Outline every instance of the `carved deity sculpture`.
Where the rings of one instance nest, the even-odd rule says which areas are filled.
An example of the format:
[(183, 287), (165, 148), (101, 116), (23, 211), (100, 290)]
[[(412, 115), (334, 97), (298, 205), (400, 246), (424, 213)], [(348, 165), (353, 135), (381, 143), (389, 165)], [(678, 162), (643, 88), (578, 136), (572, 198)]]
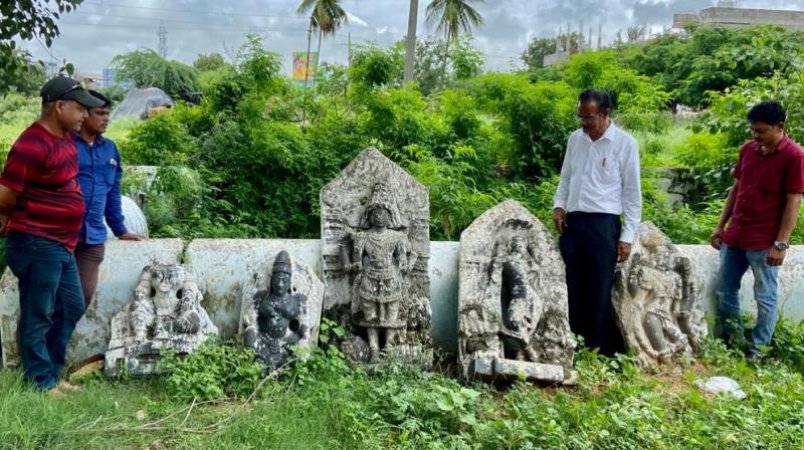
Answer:
[(544, 382), (571, 383), (574, 377), (572, 366), (574, 342), (569, 327), (566, 294), (562, 267), (553, 264), (558, 255), (555, 242), (547, 229), (526, 209), (516, 201), (506, 201), (480, 216), (461, 236), (461, 250), (459, 272), (458, 356), (465, 376), (489, 380), (516, 379), (521, 375), (530, 380)]
[(106, 372), (113, 375), (123, 368), (133, 374), (145, 374), (159, 371), (156, 365), (161, 350), (171, 349), (181, 354), (190, 353), (207, 338), (218, 334), (218, 329), (211, 321), (207, 313), (201, 305), (203, 294), (199, 288), (194, 274), (186, 272), (183, 266), (175, 264), (160, 264), (156, 263), (145, 267), (134, 290), (133, 301), (112, 319), (112, 336), (106, 356)]
[(272, 371), (286, 363), (290, 354), (290, 347), (308, 336), (309, 330), (304, 321), (306, 310), (307, 298), (304, 294), (292, 292), (291, 283), (293, 273), (289, 254), (285, 251), (281, 251), (274, 260), (271, 272), (269, 290), (259, 290), (253, 297), (254, 303), (245, 316), (244, 344), (255, 351), (256, 359), (264, 365), (268, 371)]
[(326, 287), (323, 302), (323, 316), (339, 325), (345, 332), (328, 342), (339, 348), (350, 363), (360, 365), (382, 363), (389, 360), (399, 361), (414, 367), (429, 368), (433, 360), (429, 272), (430, 238), (429, 194), (426, 187), (375, 148), (368, 148), (355, 157), (339, 175), (324, 186), (320, 193), (322, 256), (321, 275)]
[(697, 352), (700, 339), (706, 335), (706, 326), (703, 320), (703, 312), (697, 297), (697, 291), (691, 261), (679, 253), (670, 240), (651, 224), (642, 224), (638, 230), (636, 243), (632, 257), (617, 269), (617, 281), (615, 289), (614, 304), (625, 340), (629, 347), (634, 349), (643, 364), (667, 362), (680, 355), (692, 356)]
[(380, 333), (384, 333), (384, 341), (387, 346), (401, 343), (397, 335), (405, 332), (406, 321), (400, 315), (400, 305), (408, 300), (407, 285), (405, 279), (410, 269), (416, 262), (417, 254), (411, 250), (411, 246), (405, 233), (399, 230), (404, 228), (404, 221), (399, 212), (393, 194), (384, 183), (376, 183), (373, 189), (370, 203), (366, 207), (359, 230), (351, 234), (352, 250), (342, 249), (343, 266), (349, 271), (358, 273), (354, 279), (352, 307), (356, 325), (365, 328), (368, 336), (370, 353), (370, 362), (375, 363), (380, 360)]

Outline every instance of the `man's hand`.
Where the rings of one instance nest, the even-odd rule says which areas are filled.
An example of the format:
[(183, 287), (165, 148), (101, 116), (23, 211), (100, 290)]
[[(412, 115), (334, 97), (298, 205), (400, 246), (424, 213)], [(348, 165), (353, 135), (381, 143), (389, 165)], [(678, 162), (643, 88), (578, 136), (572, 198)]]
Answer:
[(770, 266), (781, 266), (783, 263), (786, 254), (786, 250), (779, 250), (775, 247), (771, 247), (766, 258), (766, 263)]
[(629, 257), (631, 252), (632, 244), (620, 241), (617, 244), (617, 262), (620, 263), (626, 261)]
[(710, 243), (713, 248), (720, 251), (722, 244), (722, 237), (724, 232), (722, 227), (717, 227), (710, 237)]
[(120, 240), (135, 241), (142, 241), (146, 239), (145, 237), (135, 233), (128, 232), (118, 236), (119, 241)]
[(566, 224), (566, 211), (562, 208), (558, 207), (553, 209), (553, 218), (554, 224), (559, 234), (559, 235), (563, 235), (564, 227)]

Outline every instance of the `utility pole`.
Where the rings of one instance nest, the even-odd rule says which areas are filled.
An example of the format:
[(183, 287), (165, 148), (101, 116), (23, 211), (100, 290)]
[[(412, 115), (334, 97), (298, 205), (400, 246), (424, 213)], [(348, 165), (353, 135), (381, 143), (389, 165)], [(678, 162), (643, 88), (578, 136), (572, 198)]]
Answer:
[(416, 39), (418, 12), (418, 0), (410, 0), (410, 5), (408, 29), (406, 42), (407, 46), (407, 50), (405, 64), (403, 79), (404, 83), (412, 82), (414, 77)]
[(158, 35), (158, 49), (159, 53), (163, 58), (167, 59), (167, 31), (165, 26), (164, 21), (160, 21), (160, 23), (157, 35)]
[(602, 39), (602, 23), (599, 23), (598, 35), (597, 44), (597, 48), (600, 49), (601, 49)]

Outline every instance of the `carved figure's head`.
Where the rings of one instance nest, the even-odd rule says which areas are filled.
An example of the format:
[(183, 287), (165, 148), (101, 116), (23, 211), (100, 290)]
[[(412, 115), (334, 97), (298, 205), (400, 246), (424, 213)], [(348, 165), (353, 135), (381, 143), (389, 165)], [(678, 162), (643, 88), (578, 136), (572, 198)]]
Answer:
[(272, 267), (271, 278), (271, 287), (270, 292), (275, 295), (283, 295), (288, 293), (291, 286), (292, 268), (290, 258), (287, 251), (281, 251), (275, 259)]
[(361, 223), (361, 228), (366, 229), (374, 227), (397, 229), (404, 228), (404, 223), (397, 205), (397, 201), (393, 192), (384, 182), (379, 182), (374, 185), (369, 203), (366, 207)]
[(163, 293), (168, 293), (172, 291), (178, 291), (182, 286), (185, 276), (184, 269), (181, 265), (175, 264), (157, 264), (150, 267), (150, 275), (151, 287), (156, 292)]

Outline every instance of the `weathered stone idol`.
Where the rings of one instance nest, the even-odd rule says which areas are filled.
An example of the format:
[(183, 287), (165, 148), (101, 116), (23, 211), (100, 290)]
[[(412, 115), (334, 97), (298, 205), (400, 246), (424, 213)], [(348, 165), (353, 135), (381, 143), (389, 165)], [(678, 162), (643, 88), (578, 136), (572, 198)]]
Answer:
[(241, 323), (241, 332), (246, 347), (253, 349), (257, 360), (265, 366), (267, 371), (271, 372), (286, 364), (291, 355), (292, 345), (316, 345), (323, 298), (323, 285), (310, 268), (291, 258), (287, 251), (281, 251), (276, 256), (266, 277), (262, 275), (266, 270), (255, 273), (243, 289)]
[(182, 265), (152, 263), (144, 268), (134, 290), (133, 301), (112, 318), (111, 339), (105, 357), (105, 372), (112, 377), (123, 371), (133, 375), (157, 374), (160, 351), (170, 348), (180, 354), (191, 354), (203, 341), (219, 333), (201, 304), (203, 293), (199, 288), (194, 274), (187, 272)]
[(690, 259), (682, 255), (667, 236), (651, 223), (642, 223), (638, 229), (630, 259), (617, 267), (613, 303), (620, 328), (627, 346), (634, 351), (643, 365), (667, 362), (681, 355), (692, 356), (697, 353), (700, 340), (707, 334), (703, 308), (697, 292), (697, 283)]
[(465, 376), (488, 380), (525, 378), (533, 381), (569, 383), (574, 381), (572, 366), (575, 343), (569, 327), (567, 296), (564, 270), (555, 240), (541, 223), (517, 201), (509, 200), (498, 205), (480, 216), (462, 233), (459, 269), (459, 300), (458, 323), (459, 357)]
[(341, 348), (350, 360), (356, 363), (378, 363), (388, 355), (428, 367), (432, 360), (428, 266), (429, 254), (429, 203), (427, 189), (375, 149), (367, 149), (348, 165), (338, 177), (321, 190), (323, 257), (323, 271), (326, 288), (324, 304), (325, 315), (344, 326), (348, 333), (340, 342)]

